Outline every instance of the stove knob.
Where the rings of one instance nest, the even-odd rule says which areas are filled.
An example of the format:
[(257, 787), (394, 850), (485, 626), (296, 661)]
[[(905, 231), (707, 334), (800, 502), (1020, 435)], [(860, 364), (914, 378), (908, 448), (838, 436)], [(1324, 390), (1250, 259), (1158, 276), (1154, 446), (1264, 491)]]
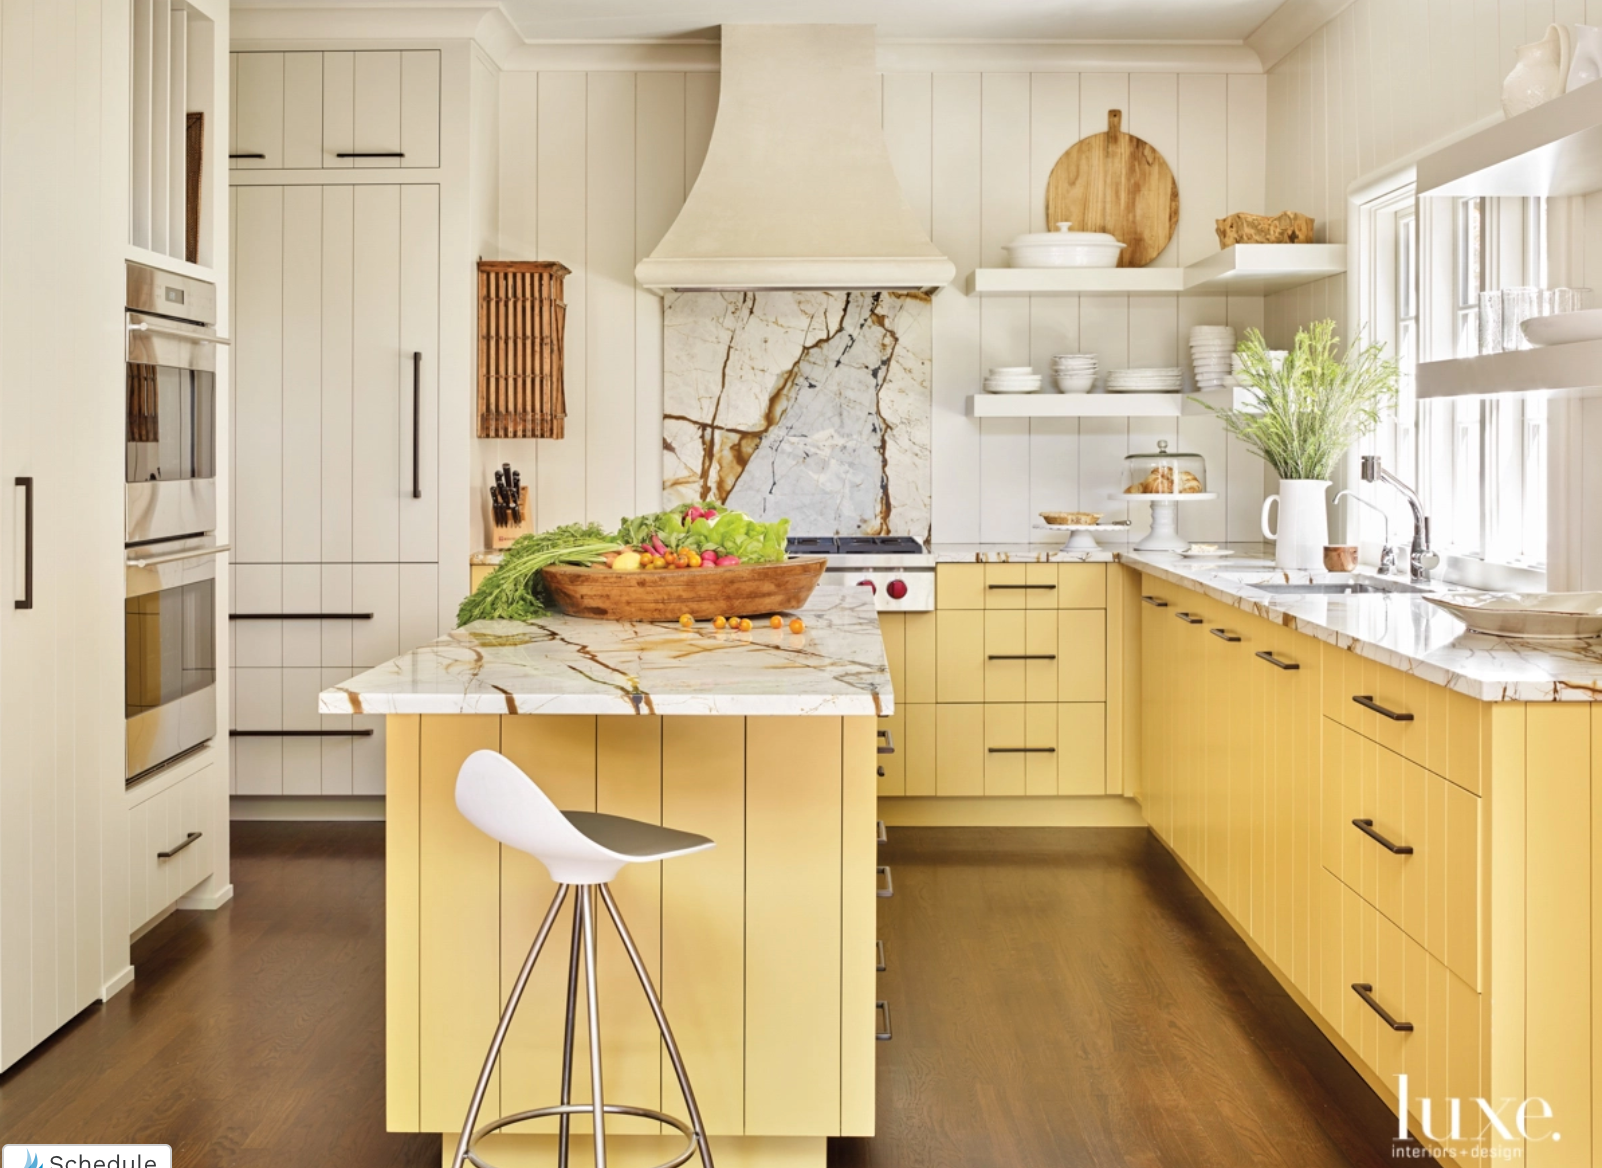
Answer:
[(875, 582), (869, 579), (865, 579), (858, 582), (858, 586), (865, 586), (869, 588), (871, 593), (876, 594), (877, 592), (877, 588)]
[(891, 598), (898, 600), (902, 599), (907, 595), (908, 589), (907, 585), (904, 580), (898, 578), (892, 580), (888, 583), (886, 591)]

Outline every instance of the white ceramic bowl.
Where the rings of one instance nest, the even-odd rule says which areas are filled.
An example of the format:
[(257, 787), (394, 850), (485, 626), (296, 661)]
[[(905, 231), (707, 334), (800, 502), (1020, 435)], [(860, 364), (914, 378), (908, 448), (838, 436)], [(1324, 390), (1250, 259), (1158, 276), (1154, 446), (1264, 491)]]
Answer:
[(1594, 638), (1602, 635), (1602, 592), (1542, 593), (1519, 594), (1505, 593), (1424, 595), (1423, 599), (1457, 616), (1473, 631), (1495, 636), (1537, 640)]
[(1059, 392), (1068, 393), (1083, 393), (1088, 392), (1095, 386), (1096, 376), (1093, 372), (1088, 374), (1058, 374), (1055, 378), (1055, 385)]
[(1589, 340), (1602, 339), (1602, 309), (1589, 309), (1526, 319), (1520, 323), (1521, 330), (1530, 344), (1539, 347), (1566, 344)]
[(1030, 376), (1035, 375), (1034, 367), (992, 367), (989, 371), (989, 375), (993, 377), (1022, 376)]
[(1055, 231), (1020, 235), (1003, 248), (1008, 254), (1010, 267), (1019, 268), (1085, 267), (1096, 268), (1116, 267), (1123, 244), (1105, 232), (1076, 232), (1069, 230), (1072, 224), (1058, 223)]

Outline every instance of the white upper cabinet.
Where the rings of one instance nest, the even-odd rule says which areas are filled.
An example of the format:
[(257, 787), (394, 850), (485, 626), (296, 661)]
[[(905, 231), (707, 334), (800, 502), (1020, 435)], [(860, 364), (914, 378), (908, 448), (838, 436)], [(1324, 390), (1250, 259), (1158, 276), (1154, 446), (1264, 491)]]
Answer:
[(231, 166), (238, 169), (438, 168), (440, 155), (440, 52), (436, 50), (301, 52), (239, 52), (233, 54), (234, 131), (230, 148)]

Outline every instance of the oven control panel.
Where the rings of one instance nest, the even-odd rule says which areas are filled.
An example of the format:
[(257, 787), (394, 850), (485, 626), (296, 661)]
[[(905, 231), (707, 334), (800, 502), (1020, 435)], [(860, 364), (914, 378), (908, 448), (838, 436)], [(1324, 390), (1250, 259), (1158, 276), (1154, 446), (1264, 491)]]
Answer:
[(877, 609), (884, 611), (933, 611), (935, 596), (935, 573), (931, 568), (905, 569), (885, 568), (837, 569), (831, 567), (825, 574), (825, 582), (844, 587), (859, 587), (872, 591)]

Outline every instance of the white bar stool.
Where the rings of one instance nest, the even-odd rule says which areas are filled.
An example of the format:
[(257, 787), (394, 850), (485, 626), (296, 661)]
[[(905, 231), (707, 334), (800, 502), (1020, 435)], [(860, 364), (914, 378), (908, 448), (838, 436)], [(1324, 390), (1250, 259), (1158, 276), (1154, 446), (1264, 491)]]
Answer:
[[(539, 859), (559, 886), (530, 949), (496, 1029), (459, 1138), (452, 1167), (493, 1168), (471, 1149), (483, 1137), (518, 1122), (554, 1116), (559, 1118), (559, 1166), (568, 1166), (571, 1115), (588, 1113), (593, 1116), (595, 1168), (606, 1168), (605, 1113), (658, 1120), (680, 1131), (689, 1140), (684, 1150), (658, 1168), (677, 1168), (698, 1152), (704, 1168), (714, 1168), (708, 1140), (686, 1070), (657, 993), (607, 885), (626, 864), (652, 862), (710, 849), (715, 842), (702, 836), (607, 814), (560, 811), (526, 774), (500, 753), (481, 749), (467, 758), (459, 772), (455, 794), (457, 808), (486, 835)], [(512, 1019), (538, 957), (569, 891), (576, 892), (570, 958), (560, 1104), (513, 1113), (474, 1129), (487, 1087)], [(655, 1109), (604, 1103), (596, 974), (596, 904), (597, 892), (617, 930), (657, 1022), (689, 1112), (689, 1123)], [(591, 1104), (572, 1104), (571, 1086), (579, 968), (581, 948), (585, 967), (592, 1091)]]

